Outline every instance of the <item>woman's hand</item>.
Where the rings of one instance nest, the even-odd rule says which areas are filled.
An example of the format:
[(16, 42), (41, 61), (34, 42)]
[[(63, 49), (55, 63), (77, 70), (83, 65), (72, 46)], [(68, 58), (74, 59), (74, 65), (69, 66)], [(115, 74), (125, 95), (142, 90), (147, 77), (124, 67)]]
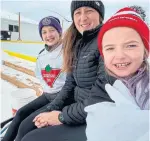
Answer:
[(55, 126), (53, 125), (58, 125), (63, 124), (59, 121), (58, 117), (59, 113), (62, 113), (59, 111), (53, 111), (51, 112), (45, 112), (38, 115), (34, 118), (33, 122), (35, 122), (35, 126), (37, 126), (37, 128), (45, 127), (46, 126), (50, 125)]
[(52, 126), (63, 124), (59, 121), (58, 117), (61, 112), (59, 111), (52, 111), (50, 117), (49, 121), (48, 119), (48, 124)]
[(48, 126), (48, 119), (49, 115), (48, 117), (49, 112), (43, 112), (45, 113), (41, 113), (35, 117), (33, 121), (35, 124), (36, 127), (37, 125), (37, 128), (41, 128), (47, 126)]

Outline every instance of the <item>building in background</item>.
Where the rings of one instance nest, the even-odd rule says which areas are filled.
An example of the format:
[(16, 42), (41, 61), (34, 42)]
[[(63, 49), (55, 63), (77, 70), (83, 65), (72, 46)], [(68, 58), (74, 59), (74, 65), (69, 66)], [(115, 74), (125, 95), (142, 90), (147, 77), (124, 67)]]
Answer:
[[(0, 13), (1, 23), (1, 39), (4, 40), (14, 40), (31, 41), (41, 41), (41, 39), (38, 32), (38, 22), (35, 21), (22, 16), (20, 13), (16, 14), (5, 11), (1, 11)], [(19, 31), (20, 28), (20, 33)]]

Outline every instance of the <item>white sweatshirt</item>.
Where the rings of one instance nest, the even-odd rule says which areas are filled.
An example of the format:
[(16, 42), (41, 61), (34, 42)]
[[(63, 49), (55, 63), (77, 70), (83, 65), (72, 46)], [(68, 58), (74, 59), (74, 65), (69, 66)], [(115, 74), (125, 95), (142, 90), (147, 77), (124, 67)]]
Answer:
[(66, 76), (66, 74), (61, 71), (63, 61), (62, 50), (62, 45), (59, 45), (58, 47), (51, 52), (48, 52), (46, 49), (38, 55), (38, 60), (37, 58), (35, 73), (37, 78), (40, 79), (41, 84), (43, 88), (43, 92), (50, 93), (55, 93), (59, 92), (62, 88), (65, 82)]

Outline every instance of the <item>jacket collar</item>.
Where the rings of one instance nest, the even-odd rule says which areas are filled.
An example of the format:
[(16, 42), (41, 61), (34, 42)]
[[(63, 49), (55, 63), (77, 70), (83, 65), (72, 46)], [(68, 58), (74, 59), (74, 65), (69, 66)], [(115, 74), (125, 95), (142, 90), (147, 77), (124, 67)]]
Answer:
[(98, 25), (96, 28), (86, 31), (83, 32), (82, 39), (87, 41), (88, 39), (90, 41), (92, 39), (96, 36), (97, 36), (97, 35), (99, 31), (102, 26), (102, 24)]

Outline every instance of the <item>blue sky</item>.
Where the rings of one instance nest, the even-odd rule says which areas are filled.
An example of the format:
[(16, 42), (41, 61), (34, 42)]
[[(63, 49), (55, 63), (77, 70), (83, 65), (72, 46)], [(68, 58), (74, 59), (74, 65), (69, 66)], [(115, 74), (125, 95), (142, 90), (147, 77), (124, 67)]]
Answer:
[[(66, 0), (53, 1), (49, 0), (45, 1), (39, 0), (25, 1), (21, 0), (17, 1), (13, 0), (6, 1), (8, 0), (2, 0), (1, 3), (1, 9), (4, 10), (14, 13), (22, 12), (20, 14), (36, 21), (40, 21), (40, 19), (46, 16), (51, 15), (58, 17), (61, 21), (62, 20), (64, 19), (62, 17), (64, 17), (69, 20), (71, 20), (70, 13), (70, 6), (71, 0)], [(146, 12), (148, 18), (150, 15), (148, 17), (149, 11), (149, 0), (102, 0), (105, 6), (105, 20), (109, 18), (112, 15), (119, 9), (126, 6), (135, 5), (139, 5), (143, 7)], [(64, 26), (66, 26), (69, 24), (64, 20)], [(150, 19), (147, 18), (147, 21), (150, 25)], [(62, 16), (60, 16), (61, 14)], [(60, 14), (57, 14), (58, 13)]]

